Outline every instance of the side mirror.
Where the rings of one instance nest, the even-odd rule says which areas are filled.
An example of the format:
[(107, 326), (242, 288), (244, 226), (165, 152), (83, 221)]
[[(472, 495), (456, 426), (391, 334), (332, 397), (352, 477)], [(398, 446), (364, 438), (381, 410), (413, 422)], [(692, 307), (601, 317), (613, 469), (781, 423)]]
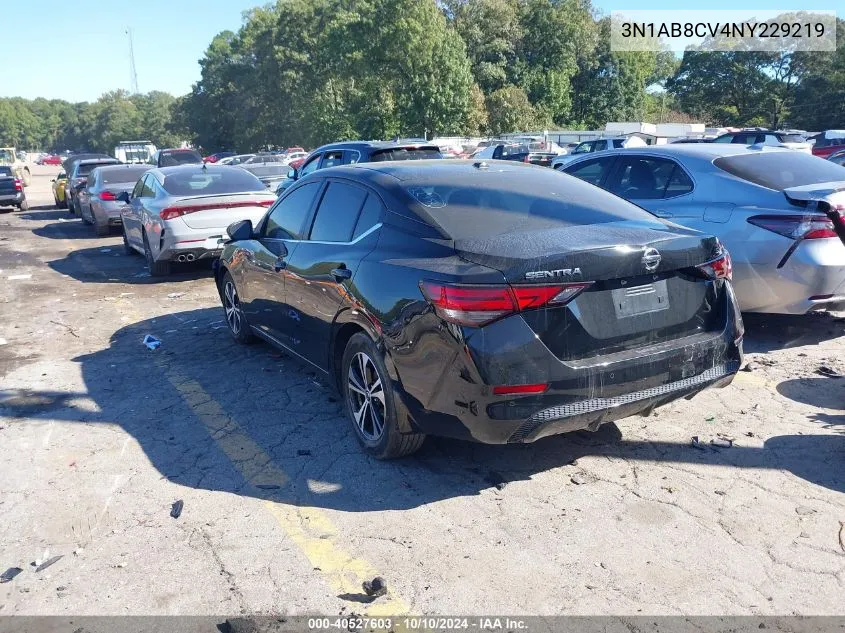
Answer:
[(235, 222), (229, 225), (226, 230), (231, 241), (242, 241), (251, 239), (253, 235), (253, 226), (251, 220), (248, 219)]
[(129, 203), (130, 199), (129, 193), (125, 191), (122, 191), (117, 195), (116, 200), (119, 201), (126, 203)]
[(297, 179), (297, 173), (295, 169), (290, 169), (287, 174), (287, 178), (289, 178), (295, 180)]

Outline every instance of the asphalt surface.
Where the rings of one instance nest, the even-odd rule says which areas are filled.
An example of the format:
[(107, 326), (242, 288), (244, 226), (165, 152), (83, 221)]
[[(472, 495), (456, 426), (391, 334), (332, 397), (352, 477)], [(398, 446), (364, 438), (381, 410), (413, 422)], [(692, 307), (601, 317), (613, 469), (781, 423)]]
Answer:
[[(543, 440), (533, 445), (492, 447), (431, 438), (415, 457), (383, 464), (360, 453), (336, 394), (305, 366), (264, 344), (242, 347), (231, 340), (207, 266), (195, 266), (164, 282), (147, 276), (141, 256), (124, 255), (119, 234), (102, 239), (64, 210), (53, 209), (49, 180), (59, 168), (35, 168), (28, 212), (0, 212), (0, 572), (18, 566), (22, 573), (0, 587), (0, 614), (490, 614), (845, 614), (845, 380), (816, 373), (821, 365), (845, 374), (845, 325), (842, 314), (749, 318), (746, 345), (753, 371), (741, 372), (734, 384), (601, 429)], [(360, 584), (378, 574), (386, 580), (389, 594), (369, 601)], [(155, 352), (141, 344), (146, 333), (163, 341)], [(175, 501), (184, 501), (180, 517), (169, 516)], [(720, 438), (733, 439), (732, 448), (717, 448)], [(62, 557), (40, 571), (32, 564)]]

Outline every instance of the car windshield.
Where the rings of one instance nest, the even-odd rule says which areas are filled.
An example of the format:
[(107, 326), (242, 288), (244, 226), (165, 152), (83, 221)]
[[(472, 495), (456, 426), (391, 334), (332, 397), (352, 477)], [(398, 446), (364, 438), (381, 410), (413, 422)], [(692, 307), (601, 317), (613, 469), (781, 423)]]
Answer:
[(516, 144), (512, 145), (502, 145), (502, 157), (525, 154), (530, 153), (529, 145), (525, 144)]
[(101, 171), (102, 180), (104, 184), (136, 182), (145, 172), (149, 170), (149, 166), (143, 167), (129, 167), (117, 169), (107, 169)]
[(410, 148), (394, 148), (374, 151), (370, 158), (371, 162), (406, 160), (413, 160), (436, 159), (443, 158), (438, 148)]
[(713, 161), (715, 166), (731, 174), (749, 182), (778, 191), (792, 187), (830, 182), (845, 182), (845, 170), (832, 162), (803, 152), (783, 150), (779, 151), (755, 153), (721, 157)]
[(482, 238), (512, 231), (552, 228), (630, 220), (654, 221), (653, 216), (623, 199), (574, 178), (543, 170), (539, 173), (511, 174), (506, 177), (496, 173), (478, 174), (473, 178), (462, 178), (451, 175), (439, 182), (432, 178), (418, 184), (408, 183), (405, 189), (412, 201), (420, 205), (422, 211), (453, 239)]
[(168, 152), (161, 155), (160, 163), (162, 167), (173, 166), (184, 164), (197, 164), (202, 163), (202, 158), (198, 153), (190, 151), (181, 151), (177, 152)]
[(781, 137), (781, 142), (788, 143), (803, 143), (807, 141), (804, 136), (797, 134), (782, 134)]
[(266, 191), (266, 187), (253, 174), (241, 169), (231, 169), (223, 167), (219, 171), (191, 170), (181, 171), (165, 176), (163, 187), (171, 195), (176, 196), (199, 195), (219, 195), (255, 191)]

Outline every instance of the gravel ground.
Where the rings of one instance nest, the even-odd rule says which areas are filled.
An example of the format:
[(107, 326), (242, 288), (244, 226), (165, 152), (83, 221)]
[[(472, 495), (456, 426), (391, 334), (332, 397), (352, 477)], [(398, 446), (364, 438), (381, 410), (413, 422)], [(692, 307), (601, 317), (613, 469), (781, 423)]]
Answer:
[[(164, 282), (146, 275), (141, 257), (124, 255), (119, 235), (96, 239), (91, 228), (52, 204), (49, 181), (59, 168), (37, 168), (29, 194), (31, 211), (0, 214), (0, 571), (17, 566), (24, 571), (0, 588), (0, 614), (351, 614), (760, 614), (845, 614), (845, 379), (820, 375), (820, 366), (845, 374), (845, 321), (842, 314), (813, 314), (798, 318), (748, 316), (746, 346), (751, 371), (741, 371), (733, 385), (589, 432), (554, 437), (528, 446), (491, 447), (431, 438), (417, 456), (386, 464), (361, 455), (335, 394), (305, 366), (265, 345), (238, 347), (227, 332), (208, 267), (196, 266)], [(377, 574), (387, 579), (389, 594), (369, 603), (360, 582)], [(140, 343), (146, 333), (159, 337), (163, 346), (151, 352)], [(185, 502), (180, 518), (170, 517), (172, 503)], [(720, 437), (734, 440), (731, 449), (710, 444)], [(62, 556), (41, 572), (32, 564)]]

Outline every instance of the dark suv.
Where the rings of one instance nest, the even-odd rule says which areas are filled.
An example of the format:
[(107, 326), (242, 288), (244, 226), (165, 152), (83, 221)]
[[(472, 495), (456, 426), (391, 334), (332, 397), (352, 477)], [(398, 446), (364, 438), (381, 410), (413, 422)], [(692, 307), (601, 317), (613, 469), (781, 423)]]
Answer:
[(442, 155), (438, 146), (423, 143), (386, 141), (349, 141), (325, 145), (313, 151), (303, 162), (299, 168), (289, 170), (287, 178), (280, 183), (276, 189), (276, 194), (279, 195), (301, 177), (317, 170), (334, 166), (360, 163), (405, 160), (440, 159)]
[(68, 209), (73, 214), (79, 214), (80, 212), (78, 197), (79, 192), (86, 186), (89, 175), (96, 167), (121, 164), (120, 161), (114, 158), (87, 158), (85, 159), (72, 161), (70, 171), (68, 171), (68, 182), (66, 186), (66, 199), (68, 203)]
[(720, 135), (711, 141), (715, 143), (729, 143), (746, 145), (765, 144), (763, 145), (802, 144), (806, 142), (805, 136), (795, 133), (790, 133), (761, 129), (748, 129), (735, 132), (731, 132)]
[(150, 158), (148, 163), (157, 167), (166, 167), (177, 166), (187, 164), (203, 164), (203, 157), (196, 150), (179, 148), (165, 149), (156, 151)]
[(740, 365), (743, 328), (730, 285), (731, 259), (716, 237), (666, 222), (606, 191), (549, 169), (512, 162), (441, 160), (414, 164), (395, 162), (343, 166), (307, 175), (285, 192), (255, 227), (246, 219), (227, 228), (230, 239), (215, 266), (215, 277), (230, 331), (239, 343), (259, 337), (312, 364), (341, 390), (350, 422), (364, 450), (379, 458), (397, 457), (417, 450), (426, 434), (493, 443), (522, 443), (638, 414), (709, 387), (728, 384)]

